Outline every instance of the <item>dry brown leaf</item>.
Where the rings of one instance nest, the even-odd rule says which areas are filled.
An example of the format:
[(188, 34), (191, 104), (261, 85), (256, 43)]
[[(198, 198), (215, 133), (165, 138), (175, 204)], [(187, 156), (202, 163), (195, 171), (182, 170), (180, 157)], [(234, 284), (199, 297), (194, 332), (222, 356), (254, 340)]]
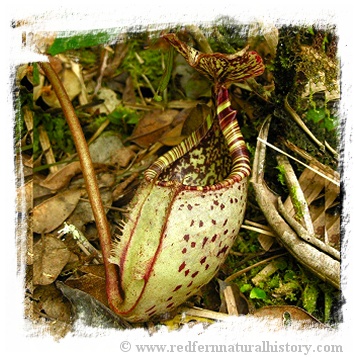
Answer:
[[(76, 96), (80, 94), (81, 90), (81, 84), (79, 79), (71, 69), (65, 69), (60, 75), (63, 84), (70, 99), (73, 100)], [(53, 90), (43, 91), (42, 96), (43, 101), (50, 107), (55, 108), (62, 108), (57, 97)]]
[(276, 319), (279, 329), (284, 328), (288, 326), (292, 326), (294, 328), (299, 327), (297, 328), (304, 329), (310, 327), (313, 325), (320, 327), (324, 326), (323, 324), (307, 312), (301, 308), (294, 306), (283, 305), (285, 306), (267, 306), (259, 309), (254, 312), (253, 316), (261, 318)]
[(92, 273), (88, 273), (78, 278), (71, 278), (66, 280), (65, 284), (70, 287), (86, 292), (105, 305), (108, 306), (107, 295), (106, 297), (105, 278), (103, 277)]
[(127, 167), (131, 161), (136, 155), (136, 153), (129, 147), (124, 147), (117, 149), (117, 150), (112, 156), (110, 162), (110, 164), (115, 165), (117, 165), (123, 168)]
[(43, 312), (50, 318), (65, 322), (70, 322), (70, 303), (63, 299), (62, 293), (52, 284), (49, 285), (36, 287), (33, 294), (33, 298), (38, 301), (37, 306), (38, 310)]
[(261, 233), (258, 237), (258, 241), (263, 249), (266, 251), (269, 251), (272, 245), (276, 242), (276, 238), (268, 235), (262, 234)]
[(81, 166), (79, 161), (75, 161), (77, 162), (73, 162), (66, 165), (61, 169), (53, 174), (50, 174), (46, 179), (41, 182), (40, 183), (41, 186), (47, 188), (51, 190), (56, 191), (67, 186), (67, 185), (74, 176), (81, 172)]
[(85, 265), (81, 266), (79, 270), (84, 273), (88, 273), (92, 274), (101, 278), (105, 278), (105, 269), (104, 265), (98, 264), (93, 264), (89, 265)]
[[(66, 221), (68, 224), (72, 224), (81, 231), (85, 232), (84, 226), (88, 223), (94, 221), (94, 217), (90, 202), (87, 200), (80, 200), (76, 206), (74, 211)], [(101, 191), (101, 198), (106, 211), (108, 210), (112, 203), (112, 195), (111, 191)]]
[(33, 199), (34, 201), (33, 206), (36, 206), (39, 202), (35, 203), (39, 200), (42, 201), (47, 198), (48, 198), (54, 194), (55, 193), (51, 190), (45, 187), (41, 186), (41, 182), (45, 181), (44, 180), (44, 178), (34, 177), (33, 182)]
[(68, 262), (71, 254), (64, 243), (58, 238), (50, 234), (42, 236), (40, 240), (34, 244), (33, 251), (33, 283), (36, 285), (48, 285), (55, 281), (63, 268)]
[(149, 147), (153, 143), (157, 142), (161, 138), (163, 134), (171, 129), (170, 125), (171, 125), (175, 117), (179, 112), (173, 109), (164, 110), (154, 110), (146, 114), (139, 122), (134, 130), (132, 135), (129, 139), (135, 143), (142, 147)]
[(174, 128), (165, 133), (159, 141), (161, 144), (169, 146), (174, 146), (180, 144), (182, 140), (183, 140), (190, 135), (201, 126), (206, 119), (208, 115), (211, 115), (211, 111), (210, 107), (205, 104), (198, 103), (195, 107), (187, 108), (183, 110), (174, 118), (173, 124)]
[(138, 172), (134, 172), (133, 174), (126, 179), (117, 185), (112, 194), (112, 199), (114, 203), (116, 201), (123, 196), (125, 191), (128, 186), (138, 178), (139, 174)]
[(174, 146), (180, 144), (186, 137), (186, 136), (181, 134), (181, 132), (183, 127), (183, 123), (180, 123), (171, 130), (164, 134), (159, 141), (162, 144), (168, 146)]
[(44, 201), (33, 209), (33, 231), (37, 233), (47, 233), (52, 231), (60, 226), (68, 217), (74, 210), (78, 203), (81, 196), (81, 190), (74, 189), (72, 190), (67, 190), (52, 197)]
[(202, 125), (208, 115), (211, 115), (211, 108), (205, 104), (197, 104), (196, 107), (192, 108), (188, 114), (188, 115), (185, 121), (181, 132), (183, 136), (188, 136), (190, 135)]

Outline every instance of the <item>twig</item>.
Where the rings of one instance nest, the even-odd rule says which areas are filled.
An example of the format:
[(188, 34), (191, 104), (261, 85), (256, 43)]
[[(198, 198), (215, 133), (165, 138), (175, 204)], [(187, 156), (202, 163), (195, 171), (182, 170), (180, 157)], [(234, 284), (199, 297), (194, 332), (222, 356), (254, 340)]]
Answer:
[(223, 281), (228, 282), (229, 282), (240, 276), (254, 268), (264, 264), (269, 261), (275, 259), (276, 259), (287, 254), (288, 253), (282, 253), (265, 259), (252, 265), (233, 274), (229, 276)]
[(110, 120), (108, 119), (106, 119), (100, 126), (96, 131), (92, 137), (88, 140), (88, 145), (90, 145), (105, 129), (110, 123)]
[(190, 26), (186, 26), (186, 28), (191, 34), (198, 44), (202, 52), (207, 53), (211, 53), (213, 52), (206, 38), (200, 29), (195, 25), (188, 25)]
[(106, 70), (108, 57), (108, 53), (110, 52), (108, 48), (105, 48), (104, 51), (104, 55), (100, 68), (99, 76), (97, 80), (97, 83), (93, 94), (95, 97), (101, 88), (101, 85), (105, 70)]
[(266, 235), (271, 237), (275, 237), (275, 234), (273, 233), (269, 230), (262, 229), (255, 227), (247, 225), (242, 224), (241, 227), (242, 228), (249, 230)]
[(145, 81), (152, 92), (154, 97), (155, 96), (157, 95), (157, 94), (155, 90), (147, 76), (143, 73), (141, 73), (141, 75), (144, 80)]
[(299, 116), (288, 103), (288, 95), (287, 95), (284, 102), (285, 108), (289, 114), (290, 114), (293, 119), (305, 132), (319, 147), (321, 151), (325, 152), (325, 147), (323, 143), (320, 142), (308, 128)]
[(271, 262), (266, 266), (254, 277), (251, 280), (255, 286), (257, 286), (262, 282), (264, 281), (273, 274), (279, 269), (279, 265), (277, 261), (275, 260), (274, 260)]
[(226, 304), (228, 313), (229, 315), (233, 315), (238, 316), (239, 314), (233, 291), (231, 286), (226, 286), (223, 292)]
[(336, 160), (340, 159), (339, 158), (338, 152), (330, 146), (330, 145), (325, 139), (325, 147), (332, 153)]
[(189, 316), (193, 316), (202, 318), (206, 318), (216, 320), (225, 320), (231, 317), (230, 316), (229, 314), (223, 313), (213, 311), (197, 307), (190, 308), (182, 307), (179, 311), (180, 313), (185, 314)]
[(49, 169), (51, 173), (54, 173), (58, 171), (58, 167), (55, 164), (55, 159), (54, 155), (49, 139), (48, 135), (46, 131), (42, 125), (38, 127), (39, 136), (39, 140), (46, 159), (47, 164), (49, 165)]
[(286, 183), (288, 187), (290, 193), (290, 197), (297, 215), (299, 208), (301, 211), (300, 218), (303, 223), (305, 228), (309, 233), (309, 234), (314, 235), (314, 229), (307, 202), (304, 195), (297, 178), (289, 161), (285, 156), (281, 155), (277, 155), (276, 158), (279, 166), (284, 167)]

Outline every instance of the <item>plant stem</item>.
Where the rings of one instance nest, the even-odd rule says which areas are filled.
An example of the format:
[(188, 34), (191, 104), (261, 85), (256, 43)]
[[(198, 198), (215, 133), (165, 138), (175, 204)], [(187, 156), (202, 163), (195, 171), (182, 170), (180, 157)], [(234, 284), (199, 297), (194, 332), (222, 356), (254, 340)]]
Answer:
[(101, 198), (93, 164), (90, 155), (87, 143), (84, 136), (82, 129), (71, 102), (63, 85), (53, 68), (50, 62), (41, 62), (40, 66), (44, 72), (47, 78), (50, 82), (57, 96), (60, 103), (74, 141), (80, 162), (84, 179), (97, 228), (104, 262), (106, 278), (106, 290), (108, 301), (113, 310), (123, 301), (119, 290), (118, 275), (115, 265), (109, 262), (109, 258), (111, 253), (111, 233)]

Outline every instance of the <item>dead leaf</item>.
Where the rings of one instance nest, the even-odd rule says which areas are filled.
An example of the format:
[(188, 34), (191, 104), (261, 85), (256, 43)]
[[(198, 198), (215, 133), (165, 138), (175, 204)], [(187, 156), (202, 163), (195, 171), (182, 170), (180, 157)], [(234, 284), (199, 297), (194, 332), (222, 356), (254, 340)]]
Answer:
[(81, 166), (79, 161), (77, 161), (68, 164), (58, 171), (54, 173), (49, 175), (46, 179), (41, 182), (40, 183), (41, 186), (49, 189), (55, 191), (59, 190), (65, 187), (70, 181), (74, 176), (81, 172)]
[(44, 178), (40, 178), (35, 176), (33, 180), (33, 197), (34, 203), (33, 206), (35, 206), (40, 202), (36, 203), (34, 202), (39, 200), (41, 200), (42, 201), (48, 198), (54, 194), (54, 193), (52, 190), (45, 187), (41, 186), (41, 181), (42, 183), (45, 179)]
[(98, 93), (97, 98), (102, 100), (104, 101), (103, 103), (98, 105), (91, 108), (90, 109), (91, 113), (105, 114), (109, 114), (113, 112), (121, 103), (121, 101), (117, 98), (117, 94), (112, 90), (108, 88), (102, 87)]
[(98, 264), (93, 264), (91, 265), (83, 265), (80, 267), (80, 271), (84, 273), (89, 273), (101, 278), (105, 279), (105, 269), (104, 265)]
[(117, 151), (123, 147), (123, 144), (120, 137), (117, 133), (107, 131), (103, 133), (89, 145), (89, 150), (92, 162), (95, 163), (105, 163), (107, 164), (111, 162), (111, 158), (114, 156)]
[[(70, 99), (73, 100), (76, 96), (80, 94), (81, 90), (81, 86), (79, 78), (75, 74), (71, 69), (64, 69), (60, 75), (63, 84)], [(41, 94), (43, 100), (49, 107), (54, 108), (61, 108), (59, 101), (53, 89), (48, 91), (43, 91), (42, 96)]]
[(261, 233), (258, 237), (258, 241), (263, 249), (266, 251), (269, 251), (272, 245), (276, 242), (276, 238), (268, 235), (262, 234)]
[(69, 323), (70, 321), (70, 303), (64, 298), (62, 293), (52, 284), (49, 285), (36, 287), (33, 293), (33, 299), (37, 301), (36, 307), (40, 311), (45, 314), (52, 319), (53, 319)]
[(196, 107), (192, 108), (184, 123), (181, 133), (185, 136), (189, 136), (190, 135), (195, 131), (203, 124), (206, 119), (208, 115), (212, 115), (212, 113), (211, 109), (208, 105), (204, 104), (197, 104)]
[(106, 306), (108, 306), (107, 296), (106, 293), (105, 278), (101, 276), (90, 273), (88, 273), (78, 278), (71, 278), (66, 280), (65, 284), (71, 288), (78, 289), (85, 292), (89, 294)]
[[(66, 220), (68, 224), (72, 224), (81, 231), (85, 232), (84, 226), (88, 223), (94, 221), (94, 217), (91, 206), (90, 202), (87, 200), (80, 200), (76, 206), (74, 211), (67, 220)], [(112, 204), (112, 195), (111, 191), (101, 191), (101, 197), (106, 212)]]
[(179, 113), (177, 110), (171, 109), (166, 110), (154, 110), (146, 114), (139, 122), (135, 128), (132, 134), (132, 136), (128, 139), (142, 147), (149, 147), (153, 143), (157, 142), (161, 138), (163, 134), (171, 129), (170, 125), (173, 121), (175, 116)]
[(117, 185), (112, 194), (112, 199), (114, 203), (116, 201), (123, 196), (125, 191), (128, 186), (138, 178), (139, 174), (138, 172), (134, 172), (133, 174), (126, 179)]
[(181, 134), (183, 126), (183, 123), (176, 125), (172, 130), (171, 130), (164, 134), (159, 141), (162, 144), (168, 146), (174, 146), (179, 144), (187, 137)]
[(32, 209), (33, 203), (33, 180), (29, 181), (23, 185), (17, 188), (16, 207), (16, 211), (18, 212), (25, 213)]
[(37, 233), (47, 233), (52, 231), (60, 226), (74, 210), (78, 203), (81, 196), (81, 190), (75, 189), (71, 190), (67, 190), (52, 197), (44, 201), (33, 209), (33, 231)]
[(182, 140), (183, 140), (190, 135), (195, 131), (203, 124), (207, 117), (207, 116), (212, 114), (209, 105), (199, 103), (194, 107), (187, 108), (182, 111), (174, 118), (173, 125), (174, 127), (163, 135), (159, 141), (161, 144), (169, 146), (174, 146), (180, 144)]
[(112, 156), (110, 162), (113, 165), (117, 165), (123, 168), (127, 167), (131, 161), (136, 155), (136, 153), (129, 147), (124, 147), (117, 149), (117, 150)]
[(277, 323), (279, 329), (289, 327), (303, 329), (309, 328), (313, 326), (320, 327), (325, 327), (322, 323), (300, 307), (294, 306), (282, 305), (284, 306), (267, 306), (259, 309), (254, 312), (253, 316), (262, 318), (275, 319)]
[(48, 285), (55, 281), (62, 270), (69, 260), (71, 254), (64, 243), (58, 238), (50, 234), (42, 236), (40, 240), (34, 244), (33, 251), (34, 258), (33, 259), (33, 283), (36, 285)]

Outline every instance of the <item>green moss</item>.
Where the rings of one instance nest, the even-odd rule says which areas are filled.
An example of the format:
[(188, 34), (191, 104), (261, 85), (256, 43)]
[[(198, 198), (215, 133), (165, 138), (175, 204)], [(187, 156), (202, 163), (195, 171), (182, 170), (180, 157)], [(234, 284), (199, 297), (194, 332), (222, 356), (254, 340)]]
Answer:
[(317, 305), (317, 301), (319, 294), (319, 289), (313, 284), (307, 284), (302, 294), (303, 307), (311, 314), (312, 314), (316, 311)]
[(162, 55), (167, 57), (167, 54), (159, 49), (145, 49), (147, 39), (143, 36), (141, 37), (129, 42), (129, 50), (120, 68), (120, 71), (128, 71), (132, 77), (136, 86), (145, 87), (149, 87), (142, 75), (146, 76), (154, 89), (158, 88), (163, 73), (162, 62)]
[(37, 128), (42, 124), (46, 131), (50, 141), (52, 149), (56, 159), (56, 161), (60, 161), (62, 159), (63, 153), (68, 154), (73, 154), (75, 150), (74, 144), (70, 130), (65, 119), (62, 115), (53, 115), (46, 113), (34, 112), (34, 137), (33, 148), (34, 158), (38, 157), (42, 151), (41, 147), (39, 143), (39, 137)]
[(286, 173), (285, 169), (283, 165), (280, 165), (276, 166), (276, 168), (279, 172), (277, 176), (278, 182), (282, 183), (280, 184), (284, 186), (286, 185), (286, 180), (285, 173)]
[(90, 66), (88, 67), (98, 64), (100, 58), (99, 57), (99, 51), (92, 48), (89, 49), (83, 48), (78, 50), (73, 50), (67, 51), (66, 55), (76, 58), (80, 63), (83, 67)]
[(293, 186), (292, 186), (290, 190), (290, 195), (292, 200), (293, 206), (295, 210), (296, 214), (296, 218), (301, 219), (304, 215), (303, 209), (302, 207), (302, 203), (299, 201), (296, 192), (297, 194), (297, 187)]

